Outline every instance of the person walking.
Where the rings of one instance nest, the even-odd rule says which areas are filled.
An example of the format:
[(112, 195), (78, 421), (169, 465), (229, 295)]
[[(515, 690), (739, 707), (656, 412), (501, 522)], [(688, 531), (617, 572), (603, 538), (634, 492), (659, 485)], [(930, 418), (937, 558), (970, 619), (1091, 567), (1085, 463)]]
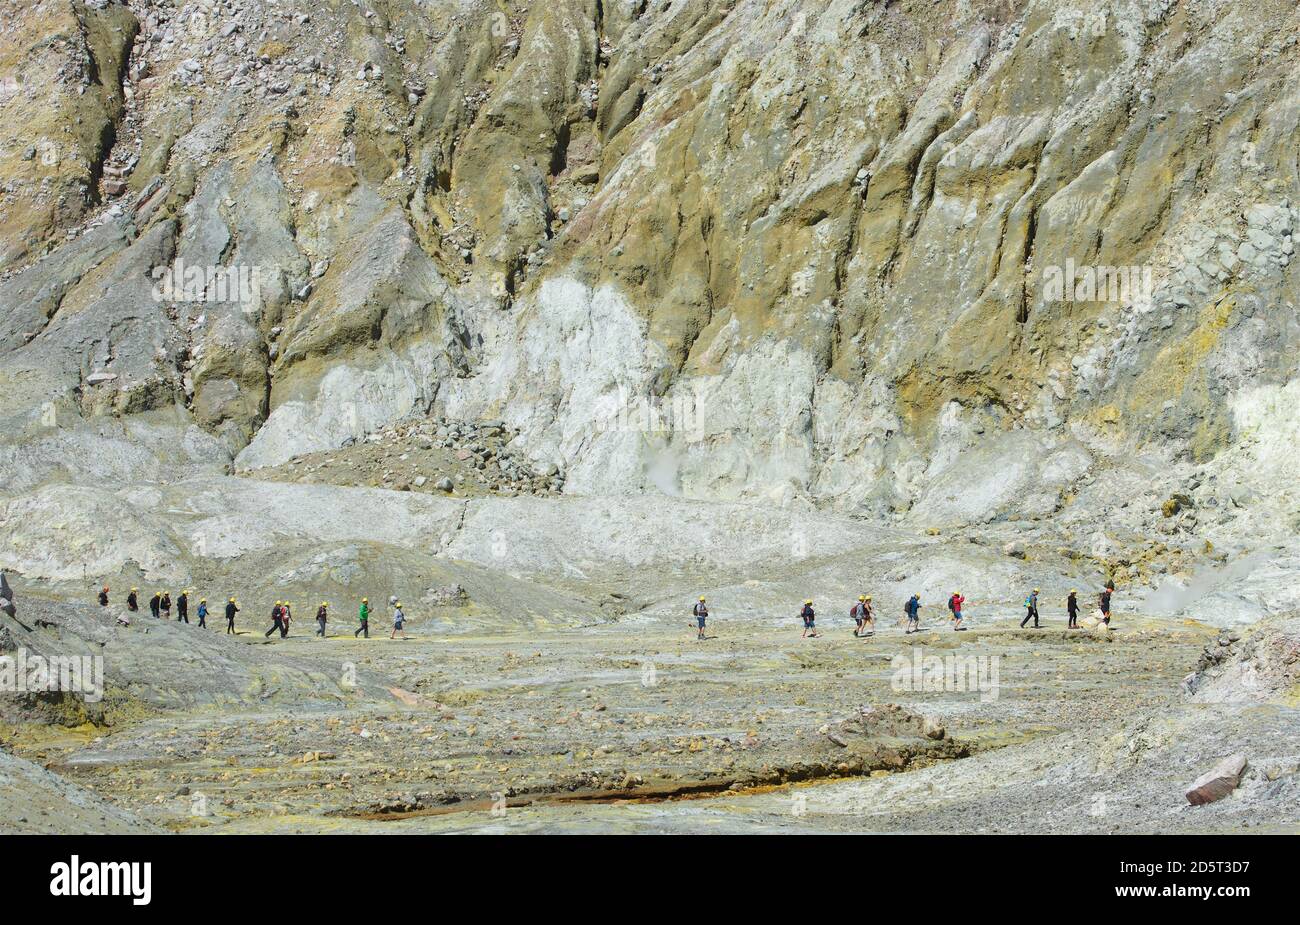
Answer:
[(706, 599), (702, 596), (694, 606), (693, 611), (697, 626), (697, 640), (704, 640), (706, 637), (705, 627), (707, 618), (709, 614), (706, 604)]
[(1078, 628), (1078, 612), (1077, 589), (1071, 589), (1067, 598), (1067, 602), (1068, 628)]
[(948, 603), (948, 606), (952, 615), (953, 627), (954, 631), (963, 630), (963, 607), (966, 599), (962, 595), (960, 591), (954, 591)]
[(859, 637), (863, 623), (863, 616), (862, 611), (865, 600), (865, 596), (860, 595), (856, 602), (851, 606), (849, 614), (855, 625), (853, 635), (855, 638)]
[(326, 638), (326, 628), (328, 613), (328, 606), (327, 602), (321, 602), (316, 615), (316, 621), (319, 625), (315, 635)]
[(161, 592), (156, 592), (150, 600), (150, 607), (151, 615), (155, 618), (160, 618), (161, 606)]
[(1109, 584), (1101, 593), (1099, 597), (1099, 608), (1103, 616), (1102, 623), (1109, 628), (1111, 613), (1111, 596), (1114, 589), (1112, 585)]
[(405, 617), (400, 601), (394, 602), (394, 621), (392, 633), (390, 635), (390, 639), (396, 638), (396, 636), (400, 631), (403, 639), (408, 638), (403, 629)]
[(237, 634), (235, 630), (235, 616), (239, 611), (235, 597), (230, 597), (225, 608), (225, 615), (227, 623), (226, 634)]
[(107, 607), (109, 603), (109, 593), (110, 589), (108, 585), (104, 585), (98, 593), (98, 602), (101, 607)]
[(276, 601), (271, 611), (272, 626), (264, 633), (264, 638), (268, 638), (274, 633), (279, 632), (283, 637), (282, 622), (282, 601)]
[(369, 638), (368, 623), (370, 612), (369, 604), (367, 598), (363, 598), (358, 613), (359, 626), (354, 632), (354, 638), (363, 634), (365, 638)]
[(863, 636), (874, 636), (875, 628), (875, 623), (874, 612), (871, 595), (865, 595), (862, 601), (863, 621)]
[(126, 600), (128, 610), (132, 612), (137, 612), (139, 607), (138, 600), (138, 588), (131, 588)]
[(206, 598), (200, 599), (196, 614), (198, 621), (197, 627), (201, 628), (206, 628), (206, 620), (208, 613)]
[(164, 591), (160, 602), (161, 618), (166, 621), (170, 621), (172, 600), (169, 592)]
[(910, 634), (919, 632), (919, 611), (921, 607), (920, 597), (920, 593), (915, 593), (907, 602), (905, 606), (905, 613), (907, 617), (907, 628), (904, 634)]
[(1026, 614), (1019, 627), (1024, 629), (1031, 618), (1034, 622), (1034, 628), (1040, 628), (1038, 607), (1037, 605), (1039, 592), (1039, 588), (1034, 588), (1025, 600)]
[(179, 622), (189, 623), (188, 616), (188, 601), (189, 589), (184, 589), (179, 595), (177, 599), (177, 618)]
[(805, 602), (800, 614), (803, 621), (804, 629), (802, 638), (817, 638), (820, 634), (816, 631), (815, 624), (815, 612), (813, 608), (813, 601), (810, 599)]

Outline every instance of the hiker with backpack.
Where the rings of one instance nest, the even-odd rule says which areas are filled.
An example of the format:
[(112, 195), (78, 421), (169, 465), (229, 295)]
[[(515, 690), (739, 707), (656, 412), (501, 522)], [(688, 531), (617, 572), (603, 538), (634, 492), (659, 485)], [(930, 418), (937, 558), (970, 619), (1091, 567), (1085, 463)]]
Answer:
[(708, 611), (704, 597), (700, 597), (694, 606), (693, 613), (696, 619), (697, 627), (697, 640), (702, 640), (706, 639), (705, 630), (706, 622), (708, 615)]
[(1034, 622), (1034, 628), (1040, 628), (1037, 604), (1039, 589), (1035, 587), (1031, 593), (1025, 600), (1026, 614), (1019, 627), (1023, 629), (1031, 618)]
[(854, 621), (855, 625), (853, 635), (856, 639), (859, 635), (863, 624), (862, 609), (865, 597), (860, 595), (858, 599), (851, 607), (849, 613), (850, 618)]
[(802, 638), (817, 638), (820, 634), (816, 631), (815, 624), (815, 613), (812, 606), (813, 602), (810, 598), (805, 603), (801, 611), (800, 615), (803, 621), (804, 627)]
[(911, 634), (919, 631), (919, 611), (921, 606), (919, 593), (915, 593), (905, 604), (905, 613), (907, 617), (907, 628), (904, 634)]
[[(874, 634), (874, 618), (871, 611), (870, 596), (861, 595), (850, 611), (850, 615), (855, 621), (854, 637), (863, 637)], [(870, 622), (873, 631), (869, 634), (866, 628)]]
[(963, 629), (963, 607), (965, 600), (960, 591), (954, 591), (948, 602), (948, 607), (952, 615), (953, 627), (954, 631)]

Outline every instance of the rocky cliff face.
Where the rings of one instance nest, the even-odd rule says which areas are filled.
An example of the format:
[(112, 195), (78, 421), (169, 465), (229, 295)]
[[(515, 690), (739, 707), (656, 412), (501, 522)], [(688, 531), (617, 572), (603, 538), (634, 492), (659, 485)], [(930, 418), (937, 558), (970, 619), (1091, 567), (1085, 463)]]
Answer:
[(1286, 0), (898, 0), (550, 0), (546, 3), (386, 0), (269, 3), (256, 0), (8, 0), (0, 42), (0, 487), (12, 507), (68, 481), (89, 490), (281, 465), (297, 455), (331, 451), (410, 415), (504, 422), (517, 454), (564, 469), (566, 494), (666, 493), (691, 498), (821, 506), (929, 526), (1053, 516), (1108, 556), (1107, 528), (1224, 542), (1292, 533), (1296, 521), (1297, 275), (1293, 264), (1300, 112), (1300, 12)]

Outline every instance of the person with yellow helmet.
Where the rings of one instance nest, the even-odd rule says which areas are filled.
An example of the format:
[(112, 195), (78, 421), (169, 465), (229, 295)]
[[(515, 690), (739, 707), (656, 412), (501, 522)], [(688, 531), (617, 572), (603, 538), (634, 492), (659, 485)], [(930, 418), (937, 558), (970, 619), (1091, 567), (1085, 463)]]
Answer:
[(815, 624), (815, 613), (812, 599), (807, 599), (804, 604), (800, 614), (803, 621), (804, 627), (802, 638), (817, 638), (820, 634), (816, 631)]
[(206, 619), (208, 614), (208, 610), (206, 598), (201, 598), (199, 602), (196, 614), (198, 621), (197, 627), (201, 628), (206, 628)]
[(919, 632), (919, 611), (922, 606), (920, 599), (920, 592), (914, 593), (905, 605), (905, 613), (907, 617), (907, 627), (904, 634), (910, 634)]
[(705, 597), (701, 596), (698, 600), (693, 609), (693, 614), (696, 619), (697, 629), (697, 640), (702, 640), (706, 639), (705, 627), (707, 618), (709, 614), (706, 604)]
[(158, 591), (152, 597), (149, 603), (151, 615), (155, 618), (160, 618), (162, 592)]
[(1025, 600), (1026, 614), (1019, 627), (1023, 629), (1031, 618), (1034, 622), (1034, 628), (1040, 628), (1039, 615), (1037, 604), (1039, 592), (1039, 588), (1034, 588)]
[(139, 607), (138, 600), (138, 588), (131, 588), (126, 600), (128, 610), (132, 612), (137, 612)]
[(405, 619), (405, 615), (400, 601), (395, 601), (393, 605), (394, 609), (394, 623), (392, 632), (390, 635), (390, 639), (396, 638), (397, 633), (401, 632), (403, 640), (408, 638), (405, 633), (403, 627)]
[(281, 638), (286, 638), (289, 632), (292, 616), (292, 602), (286, 601), (281, 605)]
[(354, 632), (354, 638), (363, 634), (365, 638), (369, 638), (368, 625), (370, 610), (368, 598), (363, 598), (359, 608), (358, 614), (359, 626)]
[(183, 589), (177, 597), (177, 615), (178, 622), (183, 622), (189, 625), (188, 614), (188, 603), (189, 589)]
[(1068, 620), (1067, 628), (1078, 628), (1078, 612), (1077, 589), (1071, 589), (1066, 600)]
[(859, 637), (862, 633), (865, 625), (866, 615), (866, 599), (865, 595), (860, 595), (850, 610), (850, 617), (855, 621), (855, 628), (853, 634), (855, 638)]
[(323, 638), (326, 638), (326, 627), (328, 612), (328, 603), (322, 601), (318, 608), (316, 619), (318, 626), (317, 635)]
[(240, 611), (235, 597), (230, 597), (225, 607), (225, 615), (227, 622), (226, 634), (237, 634), (235, 630), (235, 615)]
[(965, 629), (962, 625), (963, 619), (963, 605), (966, 600), (960, 591), (954, 591), (948, 602), (948, 606), (952, 615), (951, 617), (954, 631)]
[(172, 599), (169, 592), (164, 590), (161, 594), (160, 606), (161, 610), (161, 618), (166, 621), (170, 621)]

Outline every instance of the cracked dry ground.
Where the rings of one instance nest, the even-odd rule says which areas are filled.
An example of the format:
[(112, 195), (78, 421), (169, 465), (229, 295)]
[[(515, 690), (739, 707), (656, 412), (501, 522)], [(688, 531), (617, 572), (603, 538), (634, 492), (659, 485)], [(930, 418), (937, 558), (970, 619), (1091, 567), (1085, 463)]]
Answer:
[[(495, 825), (494, 801), (541, 814), (543, 829), (566, 830), (566, 806), (594, 802), (635, 806), (698, 799), (721, 805), (741, 795), (840, 778), (897, 774), (995, 749), (1016, 747), (1053, 733), (1114, 723), (1117, 696), (1131, 713), (1170, 704), (1211, 631), (1199, 625), (1130, 619), (1109, 638), (1054, 628), (1021, 631), (1002, 625), (952, 634), (944, 625), (910, 638), (892, 625), (863, 640), (832, 618), (826, 636), (803, 640), (794, 624), (718, 623), (703, 643), (686, 627), (628, 623), (526, 636), (354, 640), (341, 622), (326, 641), (302, 635), (264, 643), (260, 632), (229, 641), (232, 646), (271, 645), (326, 672), (344, 672), (348, 663), (391, 682), (399, 700), (383, 704), (361, 700), (305, 711), (285, 706), (226, 713), (216, 709), (161, 714), (115, 730), (80, 728), (13, 743), (13, 749), (153, 822), (179, 831), (419, 831), (454, 825), (470, 831)], [(895, 691), (891, 659), (917, 645), (927, 654), (1000, 655), (999, 695)]]

